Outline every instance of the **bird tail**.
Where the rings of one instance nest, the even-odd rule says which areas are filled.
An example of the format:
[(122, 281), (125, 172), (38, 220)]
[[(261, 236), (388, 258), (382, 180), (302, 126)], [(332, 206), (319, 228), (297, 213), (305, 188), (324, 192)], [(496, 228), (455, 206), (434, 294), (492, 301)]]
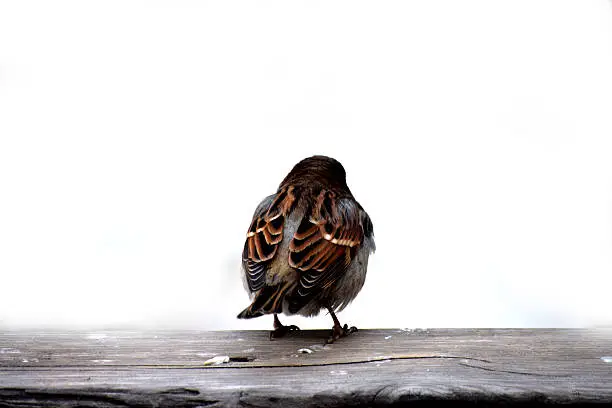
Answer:
[(237, 318), (244, 319), (256, 318), (265, 314), (277, 314), (282, 313), (283, 301), (288, 288), (289, 288), (289, 284), (283, 285), (265, 286), (257, 293), (251, 305), (238, 314)]

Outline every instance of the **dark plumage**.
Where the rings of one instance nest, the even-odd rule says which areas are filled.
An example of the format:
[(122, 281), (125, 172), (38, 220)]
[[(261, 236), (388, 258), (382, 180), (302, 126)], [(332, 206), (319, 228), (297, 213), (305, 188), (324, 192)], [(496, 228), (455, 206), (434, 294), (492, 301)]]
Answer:
[(365, 280), (369, 254), (375, 250), (372, 223), (367, 213), (355, 199), (347, 186), (345, 170), (339, 162), (326, 156), (314, 156), (300, 161), (283, 180), (276, 193), (264, 199), (257, 208), (247, 234), (242, 257), (244, 283), (252, 297), (252, 304), (239, 314), (237, 318), (252, 318), (267, 314), (274, 314), (274, 328), (270, 338), (283, 336), (288, 330), (295, 330), (297, 326), (283, 326), (278, 319), (277, 314), (312, 316), (317, 315), (321, 309), (327, 309), (335, 322), (330, 342), (357, 329), (341, 326), (334, 312), (341, 311), (354, 299), (361, 289)]

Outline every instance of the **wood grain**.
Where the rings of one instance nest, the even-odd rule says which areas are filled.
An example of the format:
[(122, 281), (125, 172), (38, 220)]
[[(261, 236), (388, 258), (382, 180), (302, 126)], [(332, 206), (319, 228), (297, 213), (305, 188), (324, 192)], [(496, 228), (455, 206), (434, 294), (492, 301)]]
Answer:
[[(47, 406), (75, 407), (156, 406), (381, 406), (415, 402), (423, 405), (440, 403), (540, 405), (554, 403), (573, 404), (612, 403), (612, 330), (512, 329), (442, 329), (420, 330), (387, 329), (383, 330), (362, 330), (331, 345), (323, 345), (329, 331), (304, 331), (270, 342), (266, 331), (227, 332), (171, 331), (38, 332), (6, 331), (0, 334), (0, 407)], [(204, 362), (215, 356), (229, 356), (231, 362), (210, 366)]]

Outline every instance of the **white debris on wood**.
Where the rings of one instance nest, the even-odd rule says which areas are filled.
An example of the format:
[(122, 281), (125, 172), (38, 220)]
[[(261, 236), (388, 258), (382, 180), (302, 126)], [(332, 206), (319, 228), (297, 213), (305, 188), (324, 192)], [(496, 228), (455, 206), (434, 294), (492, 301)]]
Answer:
[(108, 335), (104, 333), (90, 333), (85, 337), (86, 339), (95, 340), (102, 340), (108, 337)]
[(206, 361), (202, 364), (205, 366), (212, 365), (217, 365), (225, 363), (227, 363), (231, 360), (229, 356), (216, 356)]

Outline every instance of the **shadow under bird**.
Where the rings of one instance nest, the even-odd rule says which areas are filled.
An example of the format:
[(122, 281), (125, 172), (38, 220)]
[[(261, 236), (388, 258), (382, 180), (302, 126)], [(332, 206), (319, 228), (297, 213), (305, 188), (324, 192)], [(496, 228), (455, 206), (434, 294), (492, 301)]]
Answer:
[(296, 325), (286, 326), (281, 324), (277, 314), (314, 316), (326, 308), (334, 322), (330, 343), (357, 330), (355, 327), (342, 326), (335, 313), (344, 309), (356, 296), (364, 284), (369, 256), (375, 249), (372, 223), (367, 213), (355, 199), (346, 183), (346, 174), (342, 165), (335, 159), (324, 156), (313, 156), (300, 161), (282, 181), (276, 193), (265, 198), (256, 209), (248, 231), (242, 257), (243, 275), (245, 285), (251, 296), (252, 303), (236, 317), (246, 319), (253, 318), (268, 314), (274, 314), (274, 330), (270, 334), (271, 339), (285, 335), (289, 330), (300, 330)]

